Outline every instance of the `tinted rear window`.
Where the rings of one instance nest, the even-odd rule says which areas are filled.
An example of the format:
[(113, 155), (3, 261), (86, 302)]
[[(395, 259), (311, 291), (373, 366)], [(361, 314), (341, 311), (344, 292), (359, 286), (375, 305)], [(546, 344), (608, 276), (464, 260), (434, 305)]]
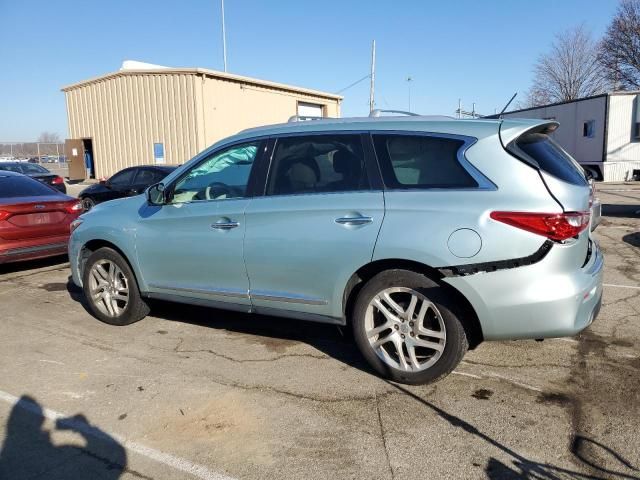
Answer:
[(0, 170), (10, 171), (18, 173), (22, 173), (20, 166), (16, 164), (0, 164)]
[(518, 138), (515, 143), (509, 146), (510, 151), (520, 157), (525, 153), (525, 160), (540, 168), (543, 171), (563, 181), (576, 185), (586, 185), (587, 181), (582, 167), (552, 139), (548, 135), (540, 133), (529, 133)]
[(397, 135), (373, 135), (376, 152), (383, 175), (385, 185), (391, 188), (475, 188), (479, 185), (458, 161), (458, 152), (464, 144), (463, 140), (432, 136), (406, 135)]
[(25, 177), (18, 176), (6, 177), (0, 176), (0, 198), (24, 197), (33, 196), (47, 196), (56, 195), (57, 191), (35, 180)]
[(36, 164), (32, 164), (26, 163), (22, 165), (21, 164), (22, 172), (22, 173), (27, 174), (46, 174), (50, 173), (48, 170), (41, 166)]

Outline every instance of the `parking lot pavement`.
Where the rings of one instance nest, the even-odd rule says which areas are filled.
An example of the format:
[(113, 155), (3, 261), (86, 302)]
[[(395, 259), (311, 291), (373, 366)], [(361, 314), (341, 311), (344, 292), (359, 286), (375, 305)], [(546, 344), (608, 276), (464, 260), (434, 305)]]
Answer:
[(67, 190), (67, 194), (74, 197), (78, 197), (81, 191), (87, 188), (87, 184), (83, 183), (67, 183), (66, 186)]
[(130, 327), (112, 327), (97, 322), (84, 310), (78, 290), (70, 286), (68, 265), (57, 259), (0, 268), (0, 440), (4, 442), (0, 460), (0, 473), (12, 472), (8, 478), (98, 478), (309, 479), (518, 478), (547, 479), (640, 478), (640, 214), (640, 189), (630, 185), (600, 186), (605, 216), (596, 234), (606, 255), (604, 304), (598, 320), (578, 338), (486, 343), (469, 353), (454, 374), (432, 386), (410, 387), (392, 384), (371, 374), (345, 333), (331, 326), (163, 303), (154, 304), (151, 317)]

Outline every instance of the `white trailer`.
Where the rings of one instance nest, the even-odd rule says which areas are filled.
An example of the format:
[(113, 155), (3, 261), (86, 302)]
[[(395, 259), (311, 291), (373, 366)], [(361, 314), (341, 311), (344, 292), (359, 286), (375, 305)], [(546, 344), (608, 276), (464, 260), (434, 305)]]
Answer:
[(640, 173), (640, 90), (631, 92), (612, 92), (581, 99), (503, 113), (504, 118), (532, 118), (556, 120), (561, 126), (553, 133), (554, 138), (578, 161), (599, 180), (610, 181), (624, 181), (631, 180)]

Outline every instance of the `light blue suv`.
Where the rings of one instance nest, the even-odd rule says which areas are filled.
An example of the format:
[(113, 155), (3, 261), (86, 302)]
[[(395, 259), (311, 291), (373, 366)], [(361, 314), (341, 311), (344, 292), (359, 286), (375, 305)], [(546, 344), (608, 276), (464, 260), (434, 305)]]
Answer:
[(469, 349), (486, 340), (557, 337), (577, 334), (594, 320), (601, 304), (603, 259), (590, 230), (591, 190), (580, 166), (547, 135), (558, 126), (554, 122), (534, 120), (462, 120), (416, 116), (325, 120), (292, 123), (248, 130), (213, 145), (141, 196), (108, 202), (83, 215), (74, 225), (69, 250), (74, 283), (83, 288), (91, 312), (102, 322), (125, 326), (149, 314), (148, 299), (159, 299), (351, 326), (362, 354), (379, 374), (404, 383), (427, 383), (451, 372)]

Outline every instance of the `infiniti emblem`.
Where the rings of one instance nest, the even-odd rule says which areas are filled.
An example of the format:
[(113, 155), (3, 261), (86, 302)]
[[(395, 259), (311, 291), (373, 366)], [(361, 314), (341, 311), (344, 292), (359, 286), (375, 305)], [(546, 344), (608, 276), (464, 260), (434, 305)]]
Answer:
[(36, 204), (34, 208), (37, 209), (43, 209), (47, 207), (44, 205), (38, 204), (37, 206)]

